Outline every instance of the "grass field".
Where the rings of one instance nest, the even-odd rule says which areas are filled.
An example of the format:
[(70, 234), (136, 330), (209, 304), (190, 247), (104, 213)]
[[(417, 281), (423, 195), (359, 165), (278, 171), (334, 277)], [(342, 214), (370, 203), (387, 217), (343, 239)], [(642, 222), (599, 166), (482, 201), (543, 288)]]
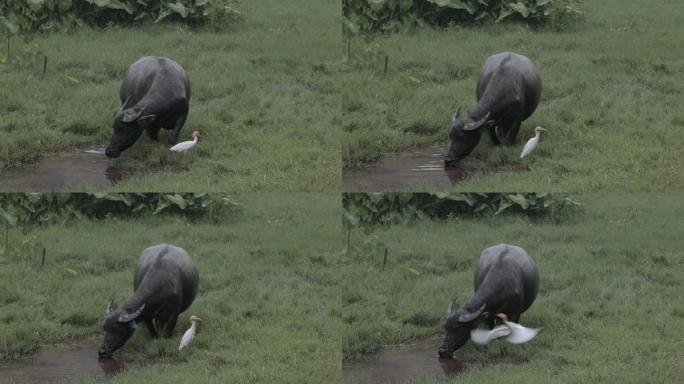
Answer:
[[(382, 347), (442, 333), (442, 321), (450, 299), (456, 293), (461, 304), (472, 295), (473, 265), (485, 247), (504, 242), (523, 246), (534, 259), (540, 272), (540, 290), (534, 305), (522, 316), (521, 323), (530, 327), (543, 327), (540, 335), (527, 344), (518, 345), (496, 342), (480, 348), (470, 342), (455, 354), (457, 358), (465, 360), (488, 360), (503, 356), (522, 363), (497, 365), (467, 372), (453, 380), (459, 383), (482, 383), (619, 382), (623, 383), (678, 382), (684, 374), (683, 359), (684, 300), (681, 295), (684, 284), (684, 240), (681, 235), (681, 218), (684, 213), (684, 194), (588, 194), (578, 197), (585, 207), (583, 212), (561, 224), (508, 216), (435, 222), (427, 219), (412, 224), (375, 228), (368, 237), (357, 229), (351, 238), (351, 249), (342, 268), (342, 354), (347, 359), (375, 351)], [(388, 264), (383, 266), (383, 247), (389, 247)], [(418, 382), (442, 382), (427, 378)]]
[[(26, 48), (17, 38), (11, 39), (14, 53), (9, 61), (0, 67), (0, 169), (63, 150), (107, 145), (110, 137), (112, 120), (120, 105), (119, 84), (128, 66), (142, 55), (157, 55), (171, 57), (184, 67), (193, 85), (189, 117), (181, 133), (181, 140), (190, 140), (193, 129), (201, 132), (204, 141), (185, 157), (167, 150), (168, 131), (160, 133), (160, 145), (143, 136), (120, 157), (119, 164), (135, 171), (132, 178), (116, 186), (116, 190), (135, 191), (329, 191), (338, 190), (341, 165), (339, 134), (339, 95), (334, 74), (339, 66), (339, 6), (331, 0), (313, 2), (304, 0), (286, 1), (241, 2), (242, 21), (222, 32), (190, 29), (176, 25), (165, 25), (56, 33), (36, 37), (20, 63), (15, 56)], [(48, 57), (47, 74), (42, 74), (44, 56)], [(4, 52), (7, 37), (0, 36)]]
[[(0, 360), (9, 361), (31, 352), (42, 345), (101, 334), (104, 308), (112, 295), (120, 303), (132, 294), (132, 278), (138, 255), (147, 246), (165, 241), (185, 248), (197, 263), (200, 274), (199, 294), (194, 303), (181, 317), (172, 338), (151, 340), (144, 326), (114, 355), (122, 360), (133, 360), (146, 365), (116, 376), (112, 382), (202, 382), (243, 383), (269, 382), (288, 383), (320, 383), (339, 378), (340, 366), (339, 323), (339, 295), (332, 267), (333, 257), (339, 253), (339, 196), (308, 194), (253, 194), (234, 198), (244, 205), (240, 214), (217, 220), (191, 221), (178, 217), (158, 216), (128, 220), (78, 221), (72, 224), (29, 228), (26, 235), (16, 229), (10, 232), (10, 251), (20, 246), (22, 254), (4, 252), (0, 257)], [(177, 350), (181, 335), (189, 325), (189, 314), (196, 314), (204, 320), (191, 347), (179, 354)], [(40, 269), (40, 250), (47, 246), (46, 264)], [(27, 245), (19, 246), (24, 239), (28, 239)]]
[[(648, 9), (638, 0), (584, 1), (585, 22), (561, 32), (511, 23), (437, 30), (426, 28), (418, 31), (377, 36), (370, 43), (358, 37), (351, 40), (351, 56), (341, 76), (343, 113), (342, 134), (344, 167), (351, 168), (370, 163), (387, 153), (400, 152), (428, 143), (443, 143), (446, 152), (450, 118), (461, 105), (464, 112), (475, 106), (475, 87), (481, 65), (489, 55), (503, 51), (514, 51), (530, 57), (539, 70), (543, 82), (542, 99), (537, 111), (522, 125), (516, 147), (494, 147), (485, 133), (477, 149), (462, 164), (468, 176), (458, 189), (477, 191), (523, 190), (533, 191), (679, 191), (684, 185), (681, 169), (684, 164), (684, 112), (678, 107), (684, 103), (684, 87), (680, 80), (684, 72), (683, 46), (684, 23), (675, 0), (657, 0), (649, 3)], [(537, 150), (531, 157), (521, 160), (519, 156), (525, 142), (532, 137), (535, 125), (543, 125), (548, 131)], [(389, 57), (388, 74), (383, 73), (385, 56)]]

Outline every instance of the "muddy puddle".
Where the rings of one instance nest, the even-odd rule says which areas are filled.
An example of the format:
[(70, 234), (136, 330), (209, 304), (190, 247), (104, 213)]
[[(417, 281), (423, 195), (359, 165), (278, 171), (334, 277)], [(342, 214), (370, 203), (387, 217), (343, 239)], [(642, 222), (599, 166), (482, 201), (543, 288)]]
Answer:
[(461, 169), (444, 169), (444, 160), (447, 144), (424, 147), (410, 152), (397, 155), (389, 155), (384, 157), (376, 163), (364, 168), (343, 170), (343, 187), (346, 192), (381, 191), (395, 191), (411, 189), (428, 186), (442, 189), (451, 187), (464, 179), (466, 173)]
[(28, 358), (10, 363), (0, 363), (0, 377), (2, 382), (31, 383), (37, 382), (44, 383), (55, 383), (80, 380), (92, 377), (98, 381), (104, 381), (108, 378), (126, 369), (134, 368), (133, 363), (118, 361), (114, 359), (99, 360), (97, 351), (101, 343), (101, 338), (91, 338), (80, 341), (41, 349)]
[(480, 369), (486, 366), (497, 364), (513, 363), (512, 359), (503, 357), (485, 361), (473, 361), (453, 359), (439, 359), (437, 352), (442, 340), (437, 338), (431, 338), (408, 345), (402, 345), (394, 347), (389, 347), (377, 354), (352, 362), (342, 364), (342, 383), (397, 383), (427, 377), (431, 377), (444, 380), (456, 377), (468, 369)]
[(30, 164), (4, 170), (0, 170), (0, 191), (60, 191), (77, 188), (83, 186), (109, 187), (120, 181), (126, 174), (116, 166), (116, 160), (107, 158), (104, 153), (104, 148), (92, 148), (83, 150), (64, 152), (44, 157)]

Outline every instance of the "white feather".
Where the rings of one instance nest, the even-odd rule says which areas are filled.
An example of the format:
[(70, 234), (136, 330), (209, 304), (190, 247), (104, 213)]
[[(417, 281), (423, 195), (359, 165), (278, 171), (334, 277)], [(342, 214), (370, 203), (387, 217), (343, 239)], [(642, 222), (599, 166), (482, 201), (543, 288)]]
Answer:
[(192, 136), (193, 136), (193, 140), (179, 143), (171, 147), (170, 150), (176, 152), (180, 152), (184, 153), (192, 148), (196, 145), (198, 141), (199, 133), (195, 131)]
[(536, 127), (538, 128), (535, 128), (535, 135), (533, 138), (529, 139), (525, 145), (521, 154), (520, 158), (523, 158), (531, 153), (536, 147), (540, 139), (541, 133), (544, 129), (540, 127)]
[(181, 350), (188, 345), (189, 345), (193, 338), (194, 338), (196, 326), (196, 320), (192, 319), (194, 320), (191, 320), (191, 326), (184, 334), (181, 340), (179, 347), (179, 351)]
[(502, 324), (495, 327), (491, 330), (479, 329), (475, 329), (471, 330), (471, 340), (475, 343), (479, 345), (484, 345), (497, 338), (503, 337), (511, 334), (511, 329), (506, 325)]
[(518, 344), (527, 342), (534, 338), (538, 333), (539, 329), (528, 328), (516, 323), (510, 321), (504, 320), (504, 324), (510, 328), (510, 334), (506, 338), (507, 341), (514, 344)]

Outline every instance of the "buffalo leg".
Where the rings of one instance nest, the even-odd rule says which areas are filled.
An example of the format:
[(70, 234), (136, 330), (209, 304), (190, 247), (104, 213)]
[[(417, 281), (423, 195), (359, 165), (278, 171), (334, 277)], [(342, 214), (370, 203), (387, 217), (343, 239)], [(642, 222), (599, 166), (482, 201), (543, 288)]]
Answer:
[(170, 140), (170, 144), (175, 145), (178, 141), (178, 139), (180, 131), (184, 124), (186, 120), (188, 112), (186, 109), (185, 111), (180, 114), (176, 120), (173, 130), (172, 135)]
[(164, 328), (166, 337), (171, 337), (176, 324), (178, 318), (178, 314), (173, 314), (169, 319)]
[(151, 319), (147, 320), (145, 320), (145, 323), (149, 331), (151, 336), (154, 338), (158, 337), (158, 335), (154, 326), (153, 320)]
[(496, 126), (494, 125), (490, 125), (488, 128), (488, 132), (491, 140), (493, 144), (497, 146), (501, 144), (496, 131)]
[(146, 130), (148, 135), (152, 140), (157, 141), (158, 141), (158, 134), (161, 127), (157, 124), (151, 124)]
[(517, 135), (521, 125), (521, 120), (518, 119), (517, 118), (511, 126), (509, 130), (507, 140), (508, 138), (508, 143), (509, 145), (513, 145), (515, 144)]

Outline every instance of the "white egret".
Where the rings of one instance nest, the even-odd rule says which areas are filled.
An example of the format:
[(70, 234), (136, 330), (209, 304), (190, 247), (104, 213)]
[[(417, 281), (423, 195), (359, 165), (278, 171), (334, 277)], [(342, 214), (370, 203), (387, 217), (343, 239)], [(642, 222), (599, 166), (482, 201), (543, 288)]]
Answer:
[(520, 157), (522, 158), (530, 154), (538, 144), (541, 134), (542, 131), (546, 131), (545, 129), (540, 126), (539, 126), (535, 128), (534, 133), (535, 131), (535, 136), (529, 140), (528, 141), (525, 145), (522, 152)]
[(179, 152), (183, 152), (184, 153), (193, 147), (197, 144), (198, 140), (201, 136), (198, 131), (194, 131), (192, 134), (193, 140), (179, 143), (170, 148), (171, 151)]
[(191, 322), (192, 323), (190, 328), (186, 331), (181, 340), (180, 346), (179, 347), (179, 351), (188, 345), (192, 340), (195, 334), (196, 326), (196, 321), (202, 321), (202, 319), (194, 315), (193, 314), (190, 318)]
[(478, 345), (484, 345), (495, 339), (505, 337), (505, 340), (514, 344), (518, 344), (526, 342), (532, 339), (538, 334), (539, 330), (525, 327), (513, 322), (509, 321), (504, 313), (500, 313), (496, 315), (503, 320), (503, 324), (497, 326), (490, 330), (482, 329), (475, 329), (471, 330), (471, 340)]

